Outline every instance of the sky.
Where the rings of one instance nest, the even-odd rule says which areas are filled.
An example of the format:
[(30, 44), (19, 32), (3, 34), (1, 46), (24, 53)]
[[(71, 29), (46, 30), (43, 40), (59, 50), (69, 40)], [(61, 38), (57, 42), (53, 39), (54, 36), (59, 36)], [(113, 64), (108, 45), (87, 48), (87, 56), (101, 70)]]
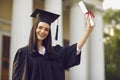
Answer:
[(120, 9), (120, 0), (104, 0), (103, 4), (103, 8), (106, 9), (110, 8), (115, 9)]

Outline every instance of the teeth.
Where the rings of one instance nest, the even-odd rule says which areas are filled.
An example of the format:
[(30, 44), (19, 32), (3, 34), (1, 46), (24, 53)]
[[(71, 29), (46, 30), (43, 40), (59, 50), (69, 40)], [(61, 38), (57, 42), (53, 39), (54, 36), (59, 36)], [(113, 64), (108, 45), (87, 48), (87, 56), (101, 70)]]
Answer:
[(44, 35), (39, 35), (42, 37), (44, 37)]
[(39, 33), (37, 34), (41, 37), (44, 37), (46, 35)]

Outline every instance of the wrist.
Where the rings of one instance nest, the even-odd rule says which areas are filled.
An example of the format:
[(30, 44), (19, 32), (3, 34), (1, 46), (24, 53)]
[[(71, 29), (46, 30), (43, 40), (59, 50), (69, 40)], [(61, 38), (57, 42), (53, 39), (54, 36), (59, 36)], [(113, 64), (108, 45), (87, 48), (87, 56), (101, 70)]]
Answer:
[(87, 33), (91, 33), (92, 31), (93, 30), (86, 29), (85, 33), (86, 32)]

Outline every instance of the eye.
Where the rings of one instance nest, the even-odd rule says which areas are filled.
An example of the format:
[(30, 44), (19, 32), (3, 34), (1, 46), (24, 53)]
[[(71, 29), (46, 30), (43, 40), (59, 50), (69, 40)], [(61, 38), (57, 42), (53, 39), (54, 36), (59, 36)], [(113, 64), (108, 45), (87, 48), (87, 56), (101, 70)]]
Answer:
[(48, 28), (44, 28), (46, 29), (44, 30), (48, 32), (50, 30)]
[(44, 28), (41, 26), (36, 27), (39, 29), (40, 29)]

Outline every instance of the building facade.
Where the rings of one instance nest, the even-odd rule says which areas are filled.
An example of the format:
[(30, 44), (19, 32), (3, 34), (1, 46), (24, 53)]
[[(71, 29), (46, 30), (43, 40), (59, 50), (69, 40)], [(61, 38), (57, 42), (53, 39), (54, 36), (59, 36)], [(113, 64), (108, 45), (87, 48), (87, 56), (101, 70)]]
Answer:
[[(31, 28), (34, 21), (30, 16), (34, 9), (38, 8), (50, 11), (61, 15), (59, 19), (52, 24), (52, 34), (53, 42), (52, 40), (53, 45), (59, 44), (63, 46), (70, 45), (77, 42), (80, 38), (84, 31), (86, 26), (86, 22), (85, 17), (78, 4), (79, 0), (0, 0), (0, 62), (0, 80), (13, 80), (11, 79), (12, 71), (12, 65), (15, 54), (18, 48), (22, 47), (26, 45), (28, 41)], [(81, 64), (66, 71), (66, 80), (103, 80), (105, 79), (104, 66), (104, 55), (103, 36), (103, 32), (102, 13), (102, 0), (84, 0), (85, 3), (88, 9), (92, 11), (95, 15), (95, 21), (96, 25), (94, 29), (89, 38), (81, 50), (82, 50), (81, 60)], [(58, 23), (59, 27), (58, 41), (54, 41), (55, 28), (54, 28)]]

